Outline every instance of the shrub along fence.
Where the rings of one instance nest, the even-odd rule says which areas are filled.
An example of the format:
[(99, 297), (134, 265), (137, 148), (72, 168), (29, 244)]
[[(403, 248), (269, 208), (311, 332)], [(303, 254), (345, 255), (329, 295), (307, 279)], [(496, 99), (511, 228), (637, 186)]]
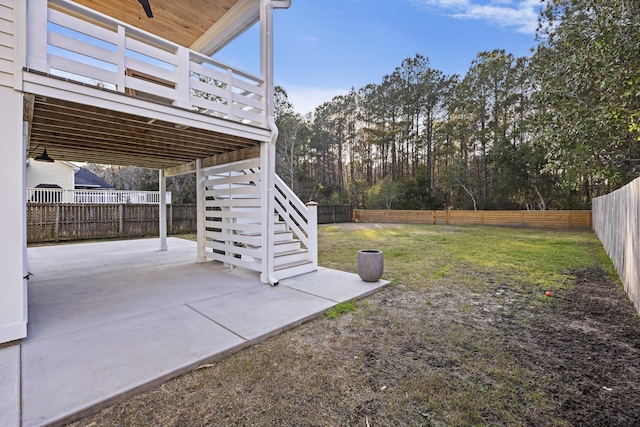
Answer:
[(592, 199), (593, 215), (593, 227), (597, 235), (611, 259), (628, 295), (633, 302), (636, 309), (640, 313), (640, 177), (625, 186), (607, 195)]
[(577, 229), (591, 229), (592, 224), (591, 217), (591, 211), (467, 211), (449, 210), (445, 211), (399, 210), (364, 210), (354, 209), (353, 214), (353, 221), (358, 222), (403, 223), (466, 225), (486, 225), (528, 227)]
[[(159, 205), (128, 204), (106, 205), (71, 204), (54, 204), (28, 203), (26, 208), (27, 214), (27, 243), (54, 242), (72, 240), (111, 238), (129, 238), (159, 235)], [(196, 205), (167, 205), (167, 230), (168, 234), (196, 233)]]

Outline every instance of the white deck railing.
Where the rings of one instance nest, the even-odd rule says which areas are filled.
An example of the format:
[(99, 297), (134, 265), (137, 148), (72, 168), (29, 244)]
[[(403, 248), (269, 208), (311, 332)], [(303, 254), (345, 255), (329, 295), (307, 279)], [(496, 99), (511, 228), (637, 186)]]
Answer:
[(137, 96), (221, 118), (266, 127), (264, 83), (260, 78), (227, 65), (163, 39), (80, 5), (64, 0), (30, 0), (28, 6), (28, 47), (27, 68), (102, 88)]
[[(158, 191), (135, 191), (113, 190), (72, 190), (49, 188), (39, 188), (27, 187), (26, 192), (26, 199), (28, 203), (65, 203), (88, 204), (159, 204), (160, 194)], [(171, 205), (171, 192), (166, 192), (166, 203)]]

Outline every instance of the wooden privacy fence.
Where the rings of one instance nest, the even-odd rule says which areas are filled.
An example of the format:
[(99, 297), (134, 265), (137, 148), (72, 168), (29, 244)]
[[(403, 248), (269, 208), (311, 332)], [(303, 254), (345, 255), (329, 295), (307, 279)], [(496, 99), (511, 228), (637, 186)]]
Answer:
[[(27, 242), (32, 243), (109, 238), (127, 238), (159, 235), (159, 214), (158, 205), (140, 204), (126, 204), (98, 205), (46, 203), (28, 203), (26, 208), (27, 212)], [(167, 205), (167, 234), (183, 234), (194, 233), (198, 230), (196, 220), (197, 214), (196, 205)], [(351, 207), (343, 205), (320, 205), (318, 209), (318, 223), (350, 222), (352, 215)]]
[(590, 229), (592, 225), (591, 211), (467, 211), (449, 210), (445, 211), (399, 210), (364, 210), (354, 209), (353, 214), (353, 222), (403, 223), (432, 224), (467, 225), (484, 225), (553, 228), (584, 229)]
[(351, 222), (352, 218), (352, 208), (347, 205), (318, 205), (317, 210), (318, 224), (340, 223), (345, 222)]
[[(110, 238), (127, 238), (159, 235), (159, 205), (126, 204), (110, 205), (63, 204), (52, 204), (30, 203), (26, 205), (27, 217), (27, 243), (33, 243), (70, 240), (76, 240)], [(167, 205), (167, 233), (172, 234), (194, 233), (196, 229), (196, 205)]]
[(592, 199), (594, 229), (604, 248), (612, 261), (629, 297), (634, 304), (636, 310), (640, 313), (640, 177), (625, 186), (607, 195)]

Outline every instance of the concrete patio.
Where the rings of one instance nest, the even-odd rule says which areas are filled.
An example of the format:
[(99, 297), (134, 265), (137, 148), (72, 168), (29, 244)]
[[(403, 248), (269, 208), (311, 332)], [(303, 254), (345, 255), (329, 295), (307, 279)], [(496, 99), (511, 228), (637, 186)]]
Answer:
[(29, 310), (28, 338), (19, 344), (0, 348), (0, 426), (36, 426), (57, 424), (107, 405), (195, 368), (202, 363), (222, 358), (245, 347), (316, 317), (340, 302), (364, 297), (379, 290), (387, 282), (367, 283), (354, 274), (322, 268), (316, 272), (283, 280), (277, 288), (261, 284), (257, 273), (241, 269), (229, 270), (217, 262), (195, 263), (196, 243), (172, 237), (168, 241), (169, 251), (159, 252), (157, 239), (149, 239), (38, 247), (28, 249), (29, 271), (33, 274), (28, 284)]

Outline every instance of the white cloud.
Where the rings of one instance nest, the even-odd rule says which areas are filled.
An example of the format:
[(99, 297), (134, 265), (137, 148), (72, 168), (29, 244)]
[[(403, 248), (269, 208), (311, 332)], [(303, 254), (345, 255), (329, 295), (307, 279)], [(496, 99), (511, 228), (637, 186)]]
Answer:
[(292, 103), (295, 111), (303, 115), (314, 111), (317, 106), (319, 106), (325, 102), (331, 101), (332, 98), (339, 95), (343, 95), (349, 92), (349, 89), (329, 88), (294, 86), (290, 86), (282, 85), (287, 93), (289, 101)]
[(539, 11), (543, 4), (540, 0), (492, 0), (483, 2), (476, 0), (410, 0), (411, 3), (420, 7), (428, 7), (431, 9), (438, 9), (443, 13), (461, 19), (469, 19), (485, 21), (501, 27), (514, 27), (518, 32), (527, 33), (534, 33), (537, 27), (537, 22)]
[(430, 6), (441, 8), (450, 9), (454, 8), (457, 9), (461, 9), (465, 8), (469, 6), (470, 2), (469, 0), (410, 0), (411, 3), (419, 7)]
[(467, 19), (484, 20), (502, 27), (516, 27), (518, 32), (527, 33), (534, 33), (537, 27), (538, 10), (525, 2), (521, 2), (517, 8), (503, 6), (487, 5), (472, 5), (462, 13), (453, 14), (454, 17)]

